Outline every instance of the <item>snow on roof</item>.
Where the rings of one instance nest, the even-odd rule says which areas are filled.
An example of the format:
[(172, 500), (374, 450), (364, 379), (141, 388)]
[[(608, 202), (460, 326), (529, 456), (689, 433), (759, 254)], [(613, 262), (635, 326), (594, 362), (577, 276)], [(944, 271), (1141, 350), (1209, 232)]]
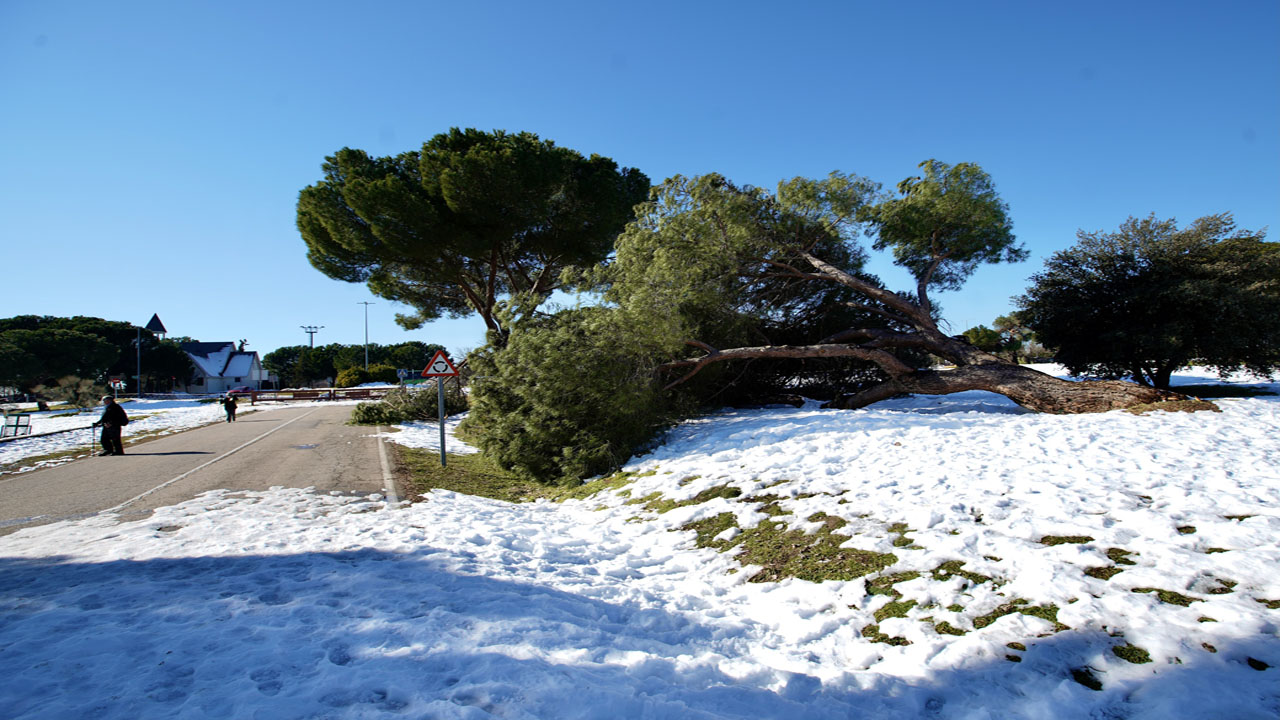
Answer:
[(208, 377), (218, 377), (223, 375), (223, 369), (227, 364), (229, 356), (234, 350), (234, 344), (227, 342), (225, 343), (183, 343), (182, 348), (190, 357), (201, 373)]
[(192, 361), (206, 377), (245, 377), (250, 375), (254, 359), (257, 355), (256, 351), (236, 351), (234, 342), (192, 342), (181, 345), (183, 350), (188, 353)]
[(227, 362), (225, 368), (221, 374), (230, 377), (246, 377), (250, 375), (254, 359), (256, 352), (233, 352)]

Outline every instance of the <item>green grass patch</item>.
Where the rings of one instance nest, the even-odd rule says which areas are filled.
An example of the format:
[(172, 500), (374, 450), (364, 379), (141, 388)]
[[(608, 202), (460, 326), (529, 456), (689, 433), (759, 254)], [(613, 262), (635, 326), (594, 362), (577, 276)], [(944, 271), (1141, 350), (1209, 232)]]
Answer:
[(813, 533), (788, 528), (785, 523), (774, 520), (763, 521), (754, 528), (745, 529), (739, 537), (742, 549), (739, 555), (740, 562), (747, 565), (758, 565), (763, 568), (749, 579), (753, 582), (773, 582), (789, 577), (818, 582), (829, 580), (850, 580), (880, 571), (897, 561), (897, 557), (892, 554), (839, 547), (851, 537), (834, 532), (844, 524), (839, 518), (824, 516), (821, 527)]
[(1115, 564), (1112, 566), (1092, 567), (1085, 570), (1084, 574), (1088, 576), (1103, 580), (1108, 580), (1115, 575), (1124, 571), (1116, 565), (1126, 565), (1131, 566), (1137, 564), (1129, 557), (1137, 554), (1120, 548), (1108, 548), (1105, 552), (1106, 556)]
[[(774, 582), (790, 577), (817, 582), (828, 580), (848, 580), (878, 572), (898, 560), (895, 555), (840, 547), (850, 537), (836, 532), (847, 523), (842, 519), (817, 512), (807, 519), (820, 525), (816, 532), (808, 533), (803, 530), (790, 528), (781, 520), (766, 520), (751, 528), (744, 529), (731, 540), (715, 540), (718, 535), (737, 524), (733, 513), (721, 513), (715, 516), (686, 524), (680, 529), (694, 532), (696, 545), (725, 552), (738, 547), (737, 559), (741, 564), (760, 566), (760, 570), (750, 578), (750, 582)], [(741, 493), (735, 488), (715, 488), (700, 494), (701, 502), (717, 497), (737, 498)], [(769, 497), (765, 507), (775, 506), (776, 501)]]
[(726, 512), (718, 515), (689, 523), (680, 529), (696, 532), (695, 544), (699, 547), (715, 549), (721, 551), (729, 550), (740, 541), (736, 538), (730, 541), (714, 539), (727, 529), (737, 526), (735, 514)]
[(1019, 651), (1026, 651), (1026, 645), (1020, 642), (1010, 642), (1006, 644), (1008, 648)]
[(963, 636), (967, 634), (967, 631), (954, 627), (944, 620), (943, 622), (935, 623), (934, 626), (935, 631), (941, 634), (956, 636)]
[(1150, 655), (1147, 651), (1130, 643), (1123, 645), (1113, 646), (1112, 649), (1113, 654), (1130, 663), (1137, 664), (1143, 664), (1152, 662)]
[(905, 600), (897, 599), (890, 602), (875, 611), (874, 616), (877, 623), (883, 622), (885, 619), (894, 618), (905, 618), (910, 610), (917, 604), (915, 600)]
[(1135, 565), (1136, 563), (1128, 558), (1137, 554), (1120, 548), (1108, 548), (1105, 552), (1108, 558), (1118, 565)]
[(1214, 578), (1218, 584), (1214, 587), (1208, 590), (1207, 593), (1213, 595), (1218, 595), (1229, 594), (1233, 592), (1238, 583), (1229, 579)]
[(1201, 601), (1201, 599), (1180, 594), (1176, 592), (1152, 587), (1144, 587), (1142, 588), (1133, 588), (1132, 592), (1141, 593), (1152, 593), (1156, 594), (1157, 599), (1162, 603), (1187, 607), (1193, 602)]
[(1205, 554), (1213, 554), (1229, 552), (1229, 549), (1212, 547), (1205, 550)]
[(906, 535), (912, 530), (904, 523), (898, 522), (890, 525), (887, 529), (889, 533), (898, 535), (892, 541), (893, 547), (920, 549), (914, 544), (914, 540)]
[(992, 581), (991, 577), (979, 574), (974, 572), (963, 570), (964, 562), (957, 560), (953, 560), (945, 562), (933, 570), (931, 574), (935, 580), (945, 581), (953, 577), (962, 577), (976, 585)]
[(696, 506), (717, 498), (733, 499), (742, 496), (742, 491), (738, 488), (724, 485), (710, 488), (699, 493), (690, 499), (681, 501), (670, 500), (660, 495), (652, 498), (646, 502), (646, 508), (662, 514), (680, 507)]
[(865, 586), (869, 595), (888, 595), (896, 597), (902, 596), (893, 586), (899, 583), (916, 579), (920, 577), (920, 573), (913, 571), (909, 571), (888, 575), (881, 575), (868, 581)]
[(1106, 581), (1110, 580), (1115, 575), (1123, 571), (1122, 569), (1114, 566), (1104, 566), (1100, 567), (1092, 567), (1084, 570), (1084, 575)]
[(987, 614), (974, 618), (973, 622), (975, 629), (981, 629), (993, 623), (1001, 617), (1016, 613), (1042, 618), (1052, 623), (1054, 632), (1060, 632), (1071, 628), (1057, 621), (1057, 614), (1059, 609), (1056, 605), (1038, 606), (1032, 606), (1025, 600), (1019, 598), (999, 606)]
[(1263, 604), (1269, 609), (1275, 610), (1280, 608), (1280, 600), (1270, 600), (1257, 598), (1256, 602)]
[(404, 480), (405, 497), (416, 500), (422, 494), (434, 489), (440, 489), (512, 502), (527, 502), (539, 499), (559, 500), (582, 490), (541, 484), (521, 479), (512, 473), (503, 469), (482, 454), (446, 455), (447, 466), (441, 467), (438, 450), (398, 447), (398, 456), (407, 476)]
[(1224, 515), (1223, 518), (1228, 520), (1241, 521), (1254, 517), (1254, 515), (1250, 514), (1244, 514), (1240, 515)]
[(1042, 537), (1038, 542), (1047, 546), (1054, 546), (1062, 544), (1082, 544), (1094, 541), (1094, 537), (1081, 535), (1077, 536), (1062, 536), (1048, 535)]
[(862, 628), (860, 632), (861, 636), (872, 642), (881, 643), (896, 646), (905, 646), (911, 644), (909, 640), (899, 637), (891, 637), (881, 632), (877, 624), (871, 624)]
[(600, 492), (611, 490), (620, 490), (637, 478), (650, 476), (656, 474), (656, 469), (642, 473), (618, 472), (606, 477), (583, 483), (574, 487), (561, 487), (556, 498), (561, 500), (572, 499), (585, 499)]
[(1176, 529), (1178, 533), (1184, 535), (1189, 534), (1193, 534), (1197, 531), (1195, 527), (1187, 525), (1188, 526), (1178, 526)]

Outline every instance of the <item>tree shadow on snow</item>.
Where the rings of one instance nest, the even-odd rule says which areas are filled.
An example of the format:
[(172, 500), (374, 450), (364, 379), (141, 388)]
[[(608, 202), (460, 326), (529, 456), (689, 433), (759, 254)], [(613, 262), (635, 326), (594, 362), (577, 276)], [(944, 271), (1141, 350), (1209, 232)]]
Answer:
[[(1221, 718), (1273, 717), (1280, 704), (1275, 668), (1259, 672), (1243, 664), (1245, 652), (1279, 665), (1274, 637), (1245, 642), (1134, 682), (1108, 682), (1097, 692), (1073, 679), (1069, 670), (1093, 663), (1111, 640), (1104, 635), (1066, 632), (1034, 642), (1020, 664), (998, 657), (917, 680), (851, 672), (828, 686), (809, 675), (770, 669), (747, 657), (750, 622), (710, 624), (698, 615), (605, 601), (523, 581), (500, 580), (451, 571), (466, 555), (428, 548), (406, 553), (361, 550), (264, 556), (168, 558), (95, 562), (0, 557), (0, 703), (9, 718), (340, 717), (484, 718), (867, 718), (954, 717), (1049, 718), (1160, 716), (1190, 717), (1212, 697)], [(181, 532), (181, 528), (157, 527), (156, 533)]]

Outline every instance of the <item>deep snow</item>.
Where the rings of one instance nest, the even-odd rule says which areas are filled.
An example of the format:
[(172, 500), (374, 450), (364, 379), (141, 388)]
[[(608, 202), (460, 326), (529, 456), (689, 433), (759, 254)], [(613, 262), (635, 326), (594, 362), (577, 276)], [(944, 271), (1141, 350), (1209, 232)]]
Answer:
[[(579, 502), (512, 504), (437, 490), (415, 505), (281, 488), (259, 493), (215, 491), (133, 523), (106, 516), (31, 528), (0, 538), (0, 708), (11, 718), (493, 718), (1275, 718), (1280, 711), (1280, 608), (1280, 548), (1280, 397), (1219, 400), (1224, 412), (1047, 416), (1025, 413), (997, 395), (968, 393), (892, 401), (854, 412), (806, 408), (728, 411), (682, 424), (652, 453), (633, 459), (631, 484)], [(777, 496), (795, 527), (819, 511), (846, 520), (847, 546), (897, 555), (884, 574), (923, 571), (895, 588), (916, 606), (878, 624), (883, 634), (911, 641), (896, 647), (859, 636), (889, 597), (869, 594), (866, 581), (753, 583), (732, 554), (697, 547), (686, 523), (728, 512), (746, 529), (761, 521), (765, 495)], [(743, 494), (659, 513), (633, 501), (656, 493), (680, 501), (725, 485)], [(1013, 612), (977, 629), (973, 621), (1014, 601), (1058, 608), (1057, 622)], [(934, 577), (928, 572), (952, 559), (993, 581)], [(423, 423), (392, 434), (405, 443), (429, 447), (437, 426)], [(1133, 563), (1106, 581), (1083, 571), (1112, 565), (1111, 548), (1123, 548)], [(1111, 651), (1127, 642), (1148, 651), (1152, 662), (1133, 665)], [(1195, 600), (1186, 608), (1134, 588), (1160, 588)], [(1093, 537), (1081, 544), (1042, 545), (1047, 535)], [(895, 547), (894, 523), (906, 523), (911, 547)], [(1095, 692), (1072, 678), (1085, 670), (1103, 685)], [(937, 633), (941, 621), (967, 634)]]

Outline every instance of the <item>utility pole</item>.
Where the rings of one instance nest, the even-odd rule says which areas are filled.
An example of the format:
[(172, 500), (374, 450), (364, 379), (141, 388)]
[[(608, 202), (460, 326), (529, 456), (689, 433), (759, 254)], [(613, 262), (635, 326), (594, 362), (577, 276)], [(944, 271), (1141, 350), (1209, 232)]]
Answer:
[(314, 349), (314, 334), (326, 326), (299, 326), (309, 335), (310, 347)]
[(357, 303), (364, 305), (364, 325), (365, 335), (364, 340), (365, 362), (364, 368), (367, 372), (369, 364), (368, 351), (368, 316), (367, 312), (368, 306), (375, 303), (365, 301)]

